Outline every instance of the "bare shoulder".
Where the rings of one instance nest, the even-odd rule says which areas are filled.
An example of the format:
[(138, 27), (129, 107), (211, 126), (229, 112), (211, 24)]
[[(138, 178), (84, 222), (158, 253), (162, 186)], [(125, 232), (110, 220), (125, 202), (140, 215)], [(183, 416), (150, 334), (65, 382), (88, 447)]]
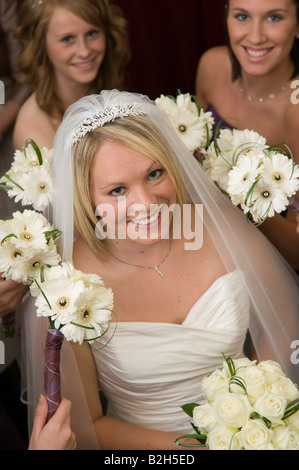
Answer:
[(218, 46), (220, 47), (215, 47), (208, 50), (202, 55), (198, 63), (196, 77), (196, 93), (204, 102), (213, 87), (221, 85), (224, 80), (230, 79), (231, 71), (231, 64), (228, 50), (226, 46)]
[(14, 130), (14, 134), (13, 138), (14, 142), (14, 147), (17, 149), (22, 149), (27, 139), (33, 139), (40, 146), (52, 147), (55, 131), (52, 125), (49, 117), (39, 106), (33, 93), (25, 102), (22, 106), (18, 114)]
[(99, 263), (99, 261), (91, 250), (88, 246), (81, 238), (75, 241), (73, 248), (73, 263), (75, 268), (81, 271), (87, 273), (91, 273), (96, 271), (96, 267)]

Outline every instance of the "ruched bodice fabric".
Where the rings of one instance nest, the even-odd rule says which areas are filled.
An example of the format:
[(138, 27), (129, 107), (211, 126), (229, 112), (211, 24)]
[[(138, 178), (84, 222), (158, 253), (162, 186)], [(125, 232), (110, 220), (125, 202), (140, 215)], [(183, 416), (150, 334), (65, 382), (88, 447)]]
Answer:
[[(190, 402), (204, 402), (200, 386), (202, 378), (217, 368), (221, 367), (223, 362), (222, 353), (236, 358), (241, 357), (249, 319), (249, 302), (238, 272), (234, 271), (219, 278), (194, 305), (181, 325), (177, 324), (140, 322), (121, 322), (117, 324), (114, 335), (108, 345), (93, 352), (98, 372), (100, 388), (108, 399), (108, 414), (124, 421), (144, 427), (166, 431), (191, 432), (190, 419), (181, 409), (181, 405)], [(95, 343), (93, 349), (101, 346)]]

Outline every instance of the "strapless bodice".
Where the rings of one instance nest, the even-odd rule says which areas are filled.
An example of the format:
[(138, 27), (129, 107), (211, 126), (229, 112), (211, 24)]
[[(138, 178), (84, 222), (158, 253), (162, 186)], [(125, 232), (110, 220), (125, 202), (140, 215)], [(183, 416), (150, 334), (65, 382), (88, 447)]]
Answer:
[(235, 358), (241, 357), (249, 320), (249, 301), (238, 272), (234, 271), (219, 278), (212, 285), (198, 300), (191, 309), (182, 324), (139, 322), (123, 322), (117, 323), (112, 339), (105, 347), (101, 348), (101, 342), (93, 344), (93, 353), (97, 368), (100, 387), (108, 401), (108, 414), (121, 420), (148, 428), (186, 433), (191, 431), (190, 419), (179, 407), (188, 402), (204, 402), (200, 385), (203, 377), (222, 366), (223, 360), (222, 353)]

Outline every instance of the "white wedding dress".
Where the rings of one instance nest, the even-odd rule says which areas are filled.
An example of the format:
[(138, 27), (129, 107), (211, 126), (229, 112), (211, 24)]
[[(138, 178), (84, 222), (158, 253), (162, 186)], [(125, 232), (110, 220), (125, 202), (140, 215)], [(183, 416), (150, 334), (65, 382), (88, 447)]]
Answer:
[(100, 388), (108, 400), (108, 414), (129, 423), (152, 429), (185, 433), (193, 432), (190, 423), (191, 419), (180, 409), (182, 405), (189, 402), (203, 403), (204, 399), (201, 389), (201, 379), (216, 369), (221, 368), (224, 360), (222, 353), (235, 358), (243, 356), (243, 346), (248, 328), (249, 316), (249, 301), (238, 272), (238, 270), (218, 278), (191, 309), (182, 324), (176, 324), (141, 322), (118, 322), (110, 343), (101, 349), (95, 350), (96, 344), (92, 348), (98, 372)]

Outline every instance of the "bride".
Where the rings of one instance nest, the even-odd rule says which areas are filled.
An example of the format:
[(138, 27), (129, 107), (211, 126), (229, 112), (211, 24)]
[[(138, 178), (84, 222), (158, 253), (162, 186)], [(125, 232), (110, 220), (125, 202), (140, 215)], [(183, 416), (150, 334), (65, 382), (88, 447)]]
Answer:
[[(56, 196), (50, 216), (56, 228), (62, 229), (61, 250), (64, 261), (72, 261), (78, 270), (100, 275), (106, 286), (113, 289), (115, 318), (108, 334), (90, 345), (73, 345), (73, 351), (66, 345), (68, 358), (62, 366), (64, 380), (63, 395), (70, 399), (77, 414), (72, 420), (80, 448), (123, 449), (175, 449), (175, 438), (191, 430), (189, 420), (180, 408), (185, 402), (203, 402), (200, 384), (203, 377), (222, 366), (223, 354), (236, 358), (244, 355), (244, 344), (249, 330), (254, 355), (258, 360), (271, 359), (278, 361), (290, 378), (298, 381), (298, 371), (291, 361), (291, 344), (299, 335), (298, 321), (299, 305), (298, 282), (292, 271), (276, 251), (255, 227), (248, 225), (243, 215), (223, 196), (177, 136), (168, 119), (147, 97), (114, 90), (83, 98), (69, 108), (57, 133), (54, 143), (54, 177)], [(89, 429), (94, 435), (93, 445), (84, 430), (83, 419), (87, 418), (87, 407), (80, 413), (83, 403), (78, 385), (82, 381), (92, 425)], [(31, 354), (38, 358), (34, 344), (42, 338), (31, 325), (27, 339)], [(35, 359), (31, 395), (35, 396), (41, 369)], [(108, 404), (107, 411), (103, 410), (98, 390), (103, 392)], [(73, 352), (78, 365), (79, 375), (73, 361)], [(41, 328), (42, 321), (30, 319)]]

